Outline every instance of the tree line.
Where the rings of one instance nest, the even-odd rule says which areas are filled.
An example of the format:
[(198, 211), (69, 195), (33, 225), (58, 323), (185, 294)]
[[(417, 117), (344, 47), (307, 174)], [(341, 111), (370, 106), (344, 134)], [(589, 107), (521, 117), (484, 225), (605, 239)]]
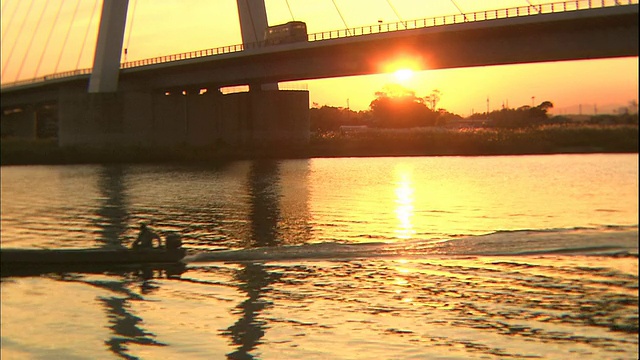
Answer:
[[(337, 131), (343, 126), (347, 125), (352, 126), (365, 125), (372, 128), (386, 128), (391, 129), (442, 126), (463, 119), (460, 115), (451, 113), (437, 106), (442, 95), (440, 91), (434, 89), (428, 96), (420, 97), (413, 91), (396, 84), (387, 85), (381, 90), (375, 93), (375, 99), (371, 102), (368, 110), (356, 111), (339, 107), (326, 106), (310, 108), (310, 120), (311, 130), (316, 132)], [(497, 128), (526, 128), (552, 124), (558, 124), (572, 122), (568, 117), (558, 116), (553, 117), (547, 112), (554, 107), (551, 101), (543, 101), (536, 106), (523, 106), (516, 108), (507, 107), (487, 113), (475, 113), (465, 119), (473, 121), (477, 126)], [(603, 124), (638, 124), (637, 114), (622, 114), (617, 116), (607, 115), (594, 116), (587, 122)]]

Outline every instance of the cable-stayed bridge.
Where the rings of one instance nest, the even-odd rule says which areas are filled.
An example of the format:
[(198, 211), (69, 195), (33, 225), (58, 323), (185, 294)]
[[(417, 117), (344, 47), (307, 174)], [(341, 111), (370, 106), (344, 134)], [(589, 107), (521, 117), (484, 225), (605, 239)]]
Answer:
[[(243, 31), (244, 43), (147, 59), (119, 63), (121, 48), (117, 48), (116, 81), (118, 96), (107, 103), (87, 94), (87, 85), (97, 71), (90, 69), (80, 69), (2, 84), (2, 108), (6, 109), (33, 106), (39, 103), (54, 103), (58, 105), (59, 135), (61, 145), (88, 142), (130, 143), (139, 131), (163, 135), (144, 142), (153, 143), (170, 141), (168, 134), (176, 135), (176, 123), (187, 123), (180, 130), (182, 142), (203, 144), (232, 137), (234, 142), (251, 142), (262, 137), (272, 137), (274, 125), (282, 136), (282, 127), (296, 128), (295, 132), (304, 132), (304, 120), (288, 123), (275, 120), (287, 112), (297, 113), (296, 118), (304, 118), (304, 109), (308, 104), (308, 94), (277, 92), (273, 94), (257, 90), (267, 84), (288, 81), (381, 73), (381, 64), (401, 57), (414, 59), (422, 68), (434, 69), (565, 60), (606, 58), (638, 55), (638, 5), (636, 1), (578, 0), (525, 6), (426, 18), (309, 34), (306, 40), (273, 45), (259, 37), (260, 29), (246, 37)], [(87, 127), (80, 131), (78, 116), (96, 117), (94, 107), (103, 115), (105, 107), (111, 109), (111, 114), (99, 121), (111, 125)], [(250, 85), (253, 91), (248, 95), (214, 98), (220, 88), (234, 85)], [(127, 102), (146, 104), (142, 112), (137, 106), (135, 122), (127, 109)], [(252, 124), (244, 130), (223, 122), (221, 117)], [(167, 94), (179, 94), (184, 97), (180, 112)], [(236, 101), (245, 105), (242, 115), (237, 109), (227, 113)], [(241, 24), (243, 20), (241, 5), (252, 0), (238, 0)], [(86, 111), (70, 110), (75, 104)], [(158, 123), (174, 124), (161, 129)], [(87, 136), (106, 133), (114, 136), (105, 136)], [(266, 13), (263, 9), (263, 21), (266, 27)], [(257, 120), (257, 114), (269, 120)], [(166, 109), (157, 104), (166, 102)], [(188, 105), (191, 100), (200, 105)]]

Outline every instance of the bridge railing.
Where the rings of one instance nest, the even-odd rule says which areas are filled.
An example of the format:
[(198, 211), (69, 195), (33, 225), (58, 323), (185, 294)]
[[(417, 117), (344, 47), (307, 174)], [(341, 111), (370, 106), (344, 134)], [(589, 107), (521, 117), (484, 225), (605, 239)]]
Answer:
[(148, 59), (139, 60), (127, 62), (121, 64), (121, 69), (130, 68), (141, 66), (177, 61), (189, 59), (235, 52), (241, 51), (245, 48), (241, 43), (236, 45), (232, 45), (209, 49), (188, 52), (169, 55)]
[(580, 10), (638, 4), (637, 0), (576, 0), (572, 1), (566, 1), (508, 8), (434, 17), (378, 24), (354, 28), (335, 30), (310, 34), (308, 41), (318, 41), (357, 36), (399, 31), (470, 22), (500, 19), (506, 18)]
[[(499, 9), (425, 18), (412, 20), (378, 24), (366, 26), (314, 33), (308, 35), (308, 41), (319, 41), (350, 37), (447, 25), (525, 16), (599, 8), (639, 4), (637, 0), (572, 0)], [(244, 44), (239, 44), (175, 54), (121, 63), (120, 68), (124, 69), (171, 62), (237, 52), (247, 49), (261, 48), (267, 46), (264, 41)], [(28, 84), (42, 82), (54, 79), (90, 74), (91, 68), (57, 73), (31, 79), (2, 84), (2, 88), (6, 88)]]

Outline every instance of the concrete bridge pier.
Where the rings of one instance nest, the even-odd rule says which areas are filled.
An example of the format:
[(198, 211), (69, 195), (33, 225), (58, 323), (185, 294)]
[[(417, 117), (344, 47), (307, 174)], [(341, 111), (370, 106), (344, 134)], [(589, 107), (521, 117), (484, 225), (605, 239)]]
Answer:
[(257, 146), (307, 144), (309, 140), (309, 91), (266, 91), (258, 90), (224, 95), (217, 91), (202, 92), (198, 89), (174, 89), (170, 91), (150, 90), (121, 91), (114, 93), (87, 93), (81, 86), (61, 90), (59, 108), (59, 146), (118, 147), (134, 146), (139, 147), (210, 146), (225, 145), (240, 148), (252, 148)]
[(2, 109), (1, 122), (1, 133), (3, 138), (10, 137), (28, 139), (47, 139), (57, 137), (58, 126), (57, 105), (52, 102), (45, 102), (43, 103), (31, 103), (22, 106)]
[(11, 109), (7, 109), (2, 112), (2, 118), (0, 122), (2, 137), (12, 137), (30, 139), (37, 139), (37, 132), (38, 116), (37, 109), (35, 104), (30, 104), (22, 107)]
[(248, 92), (248, 107), (251, 111), (247, 116), (247, 122), (251, 127), (246, 133), (250, 144), (261, 145), (307, 144), (309, 140), (309, 91), (296, 91), (266, 90), (263, 86), (261, 90)]

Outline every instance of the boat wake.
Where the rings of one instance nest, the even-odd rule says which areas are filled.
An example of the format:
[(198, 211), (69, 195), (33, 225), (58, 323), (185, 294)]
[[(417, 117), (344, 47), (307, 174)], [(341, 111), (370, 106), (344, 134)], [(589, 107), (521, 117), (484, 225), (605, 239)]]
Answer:
[(202, 262), (218, 262), (273, 261), (303, 259), (310, 260), (319, 259), (343, 259), (389, 257), (404, 257), (408, 258), (454, 256), (507, 256), (554, 255), (638, 256), (638, 230), (637, 226), (612, 226), (601, 228), (580, 228), (535, 230), (501, 231), (479, 236), (467, 236), (450, 239), (421, 239), (399, 240), (395, 242), (374, 242), (350, 244), (331, 242), (318, 243), (295, 246), (266, 247), (246, 249), (203, 252), (186, 256), (182, 261), (187, 263)]

